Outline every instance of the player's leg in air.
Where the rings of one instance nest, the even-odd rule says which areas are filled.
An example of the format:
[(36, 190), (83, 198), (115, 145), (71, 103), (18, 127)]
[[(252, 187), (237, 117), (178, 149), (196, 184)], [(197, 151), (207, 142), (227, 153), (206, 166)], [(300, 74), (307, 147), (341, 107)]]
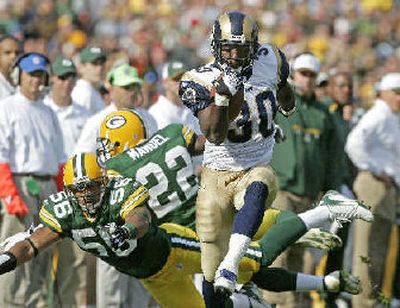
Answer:
[[(318, 206), (306, 212), (296, 215), (290, 212), (282, 212), (275, 210), (267, 210), (265, 214), (260, 228), (255, 237), (259, 237), (260, 235), (264, 234), (259, 243), (263, 251), (263, 255), (262, 266), (269, 266), (276, 257), (289, 245), (295, 242), (298, 238), (309, 230), (323, 226), (326, 222), (335, 220), (340, 223), (352, 221), (354, 219), (359, 218), (368, 221), (372, 221), (373, 217), (370, 211), (360, 202), (346, 198), (340, 194), (334, 191), (329, 191), (324, 196)], [(314, 241), (316, 248), (325, 239), (317, 238), (322, 233), (309, 233), (308, 241)], [(328, 236), (325, 240), (331, 240)]]

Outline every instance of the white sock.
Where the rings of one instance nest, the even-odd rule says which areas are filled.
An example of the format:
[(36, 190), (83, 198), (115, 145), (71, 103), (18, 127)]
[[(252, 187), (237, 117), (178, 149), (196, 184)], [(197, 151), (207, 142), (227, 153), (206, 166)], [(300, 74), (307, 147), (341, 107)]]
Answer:
[(323, 281), (324, 277), (322, 276), (306, 275), (308, 274), (297, 273), (296, 282), (296, 291), (309, 291), (314, 290), (319, 291), (323, 291), (324, 289)]
[(315, 208), (302, 213), (298, 214), (298, 217), (303, 221), (306, 226), (308, 230), (312, 228), (316, 228), (324, 226), (325, 223), (330, 222), (331, 222), (329, 210), (327, 206), (318, 206)]
[(244, 255), (251, 241), (250, 238), (242, 234), (236, 233), (231, 235), (229, 243), (229, 248), (227, 253), (224, 259), (220, 264), (219, 269), (223, 268), (229, 270), (233, 272), (237, 275), (238, 271), (239, 263), (241, 259)]

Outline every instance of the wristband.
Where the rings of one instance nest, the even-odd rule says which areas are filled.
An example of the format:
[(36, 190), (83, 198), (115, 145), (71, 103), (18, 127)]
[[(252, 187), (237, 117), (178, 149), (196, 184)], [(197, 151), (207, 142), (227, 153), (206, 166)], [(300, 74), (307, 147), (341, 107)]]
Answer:
[(293, 114), (296, 110), (296, 105), (294, 105), (294, 107), (290, 110), (288, 111), (284, 110), (279, 104), (278, 110), (286, 117), (287, 117)]
[(31, 239), (29, 237), (25, 239), (31, 246), (33, 248), (34, 256), (35, 257), (37, 256), (39, 252), (37, 248)]
[(229, 105), (229, 98), (227, 96), (216, 93), (215, 96), (214, 101), (216, 106), (224, 107), (228, 107)]
[(126, 223), (121, 227), (123, 228), (127, 231), (129, 235), (129, 239), (135, 239), (137, 235), (138, 231), (136, 227), (132, 224), (130, 223)]
[(15, 269), (17, 265), (17, 260), (15, 256), (11, 253), (7, 251), (1, 254), (0, 255), (0, 275), (11, 271)]

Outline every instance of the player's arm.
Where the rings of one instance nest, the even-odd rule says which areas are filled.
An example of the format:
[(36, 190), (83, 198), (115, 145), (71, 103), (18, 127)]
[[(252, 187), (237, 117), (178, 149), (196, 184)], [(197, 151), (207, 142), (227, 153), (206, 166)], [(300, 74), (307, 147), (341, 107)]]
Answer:
[(226, 71), (222, 72), (218, 78), (212, 82), (211, 89), (205, 86), (192, 80), (197, 78), (191, 78), (189, 73), (186, 81), (183, 76), (180, 87), (180, 94), (183, 104), (191, 109), (194, 114), (198, 117), (201, 130), (207, 140), (212, 143), (219, 144), (223, 142), (227, 135), (230, 118), (230, 110), (229, 105), (238, 98), (241, 103), (243, 100), (243, 88), (242, 77), (238, 75), (235, 71), (227, 69)]
[(151, 212), (146, 206), (142, 205), (135, 208), (128, 214), (127, 215), (125, 221), (125, 225), (132, 225), (136, 231), (136, 238), (140, 238), (144, 236), (148, 231), (150, 227), (151, 221)]
[[(231, 114), (234, 112), (233, 109), (229, 108), (229, 105), (235, 102), (235, 106), (239, 100), (239, 102), (243, 102), (243, 88), (242, 88), (233, 96), (226, 94), (223, 95), (216, 92), (215, 96), (215, 100), (213, 104), (203, 110), (199, 111), (198, 116), (200, 127), (206, 139), (212, 143), (219, 144), (223, 142), (227, 136), (229, 124), (231, 120), (237, 116), (237, 114)], [(227, 93), (222, 91), (221, 91), (221, 93)]]
[(108, 224), (105, 231), (109, 233), (112, 246), (117, 249), (124, 245), (127, 240), (142, 238), (149, 230), (151, 222), (151, 213), (148, 208), (149, 192), (144, 186), (134, 182), (134, 189), (122, 204), (120, 210), (120, 217), (123, 221), (122, 225)]
[(42, 227), (33, 232), (29, 237), (19, 242), (18, 242), (7, 251), (1, 254), (0, 255), (0, 275), (13, 270), (18, 266), (30, 260), (48, 247), (57, 242), (60, 238), (59, 234), (53, 231), (47, 227)]
[(280, 83), (278, 84), (277, 97), (279, 103), (279, 107), (280, 111), (284, 116), (288, 116), (292, 114), (295, 110), (295, 98), (293, 89), (291, 85), (287, 81), (289, 74), (289, 65), (283, 52), (278, 49), (279, 64), (279, 73)]

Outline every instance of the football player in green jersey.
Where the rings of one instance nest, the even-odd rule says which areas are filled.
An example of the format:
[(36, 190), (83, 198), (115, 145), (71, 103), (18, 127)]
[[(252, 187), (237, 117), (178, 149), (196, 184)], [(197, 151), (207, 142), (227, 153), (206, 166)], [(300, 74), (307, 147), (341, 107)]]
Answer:
[[(145, 185), (149, 189), (150, 195), (149, 205), (153, 210), (160, 222), (172, 222), (193, 228), (195, 212), (195, 199), (197, 195), (198, 183), (193, 171), (191, 156), (195, 155), (202, 151), (205, 139), (198, 138), (191, 129), (181, 125), (173, 124), (162, 129), (146, 140), (137, 136), (144, 136), (144, 130), (139, 117), (134, 112), (127, 110), (121, 110), (112, 113), (101, 123), (98, 153), (110, 174), (116, 173), (128, 177), (134, 178)], [(370, 213), (362, 207), (358, 207), (357, 202), (350, 202), (347, 206), (330, 209), (319, 208), (315, 211), (310, 211), (298, 216), (279, 212), (275, 210), (267, 210), (264, 216), (263, 222), (254, 239), (258, 239), (273, 226), (272, 230), (264, 238), (265, 245), (270, 245), (265, 251), (265, 259), (273, 260), (286, 246), (292, 243), (309, 228), (318, 226), (328, 219), (346, 220), (351, 209), (355, 215), (351, 218), (361, 217), (366, 220), (371, 219)], [(323, 202), (332, 204), (329, 193)], [(314, 239), (322, 240), (317, 235)]]
[[(85, 153), (74, 156), (67, 161), (64, 171), (65, 190), (49, 197), (43, 204), (39, 215), (43, 226), (38, 228), (30, 235), (9, 246), (8, 250), (0, 255), (0, 274), (4, 274), (36, 256), (42, 251), (64, 237), (72, 238), (82, 249), (95, 255), (124, 273), (139, 278), (162, 307), (204, 307), (204, 301), (192, 283), (191, 274), (200, 273), (200, 246), (197, 236), (191, 229), (173, 224), (163, 224), (159, 228), (153, 219), (154, 215), (148, 205), (149, 194), (145, 187), (130, 178), (116, 177), (112, 179), (105, 177), (94, 155)], [(266, 265), (269, 261), (264, 258), (265, 245), (262, 240), (251, 244), (240, 264), (239, 281), (246, 282), (251, 279), (261, 287), (276, 291), (297, 290), (326, 290), (334, 292), (345, 290), (352, 293), (359, 293), (359, 281), (347, 273), (336, 272), (323, 277), (319, 277), (289, 272), (279, 269), (271, 273), (277, 278), (272, 285), (264, 279)]]

